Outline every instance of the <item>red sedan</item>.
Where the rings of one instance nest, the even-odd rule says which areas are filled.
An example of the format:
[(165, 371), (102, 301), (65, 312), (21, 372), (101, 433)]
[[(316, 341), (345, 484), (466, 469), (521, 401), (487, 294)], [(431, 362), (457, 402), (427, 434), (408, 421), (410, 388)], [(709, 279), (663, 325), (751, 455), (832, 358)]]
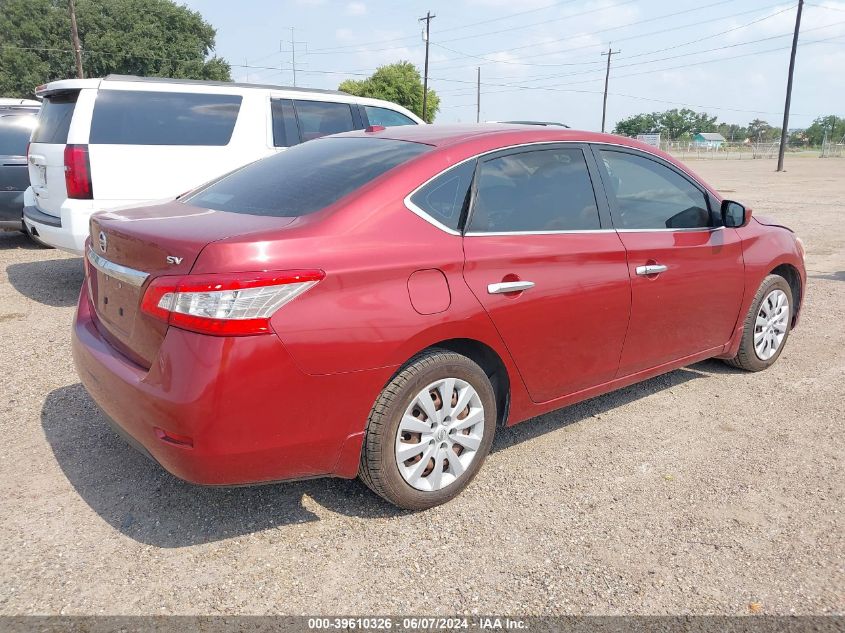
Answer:
[(471, 481), (487, 455), (497, 429), (713, 356), (753, 372), (775, 363), (798, 319), (806, 281), (802, 244), (794, 233), (721, 196), (677, 160), (653, 148), (625, 138), (556, 128), (497, 126), (375, 128), (312, 141), (243, 168), (167, 204), (94, 215), (74, 333), (74, 358), (84, 386), (119, 429), (175, 476), (200, 484), (231, 485), (323, 476), (361, 477), (374, 491), (403, 508), (421, 509), (449, 501)]

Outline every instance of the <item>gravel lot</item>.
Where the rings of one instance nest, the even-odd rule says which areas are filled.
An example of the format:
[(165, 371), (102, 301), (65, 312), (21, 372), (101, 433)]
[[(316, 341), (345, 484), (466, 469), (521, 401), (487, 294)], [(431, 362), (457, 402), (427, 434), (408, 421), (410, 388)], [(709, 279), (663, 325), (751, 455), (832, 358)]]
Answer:
[(77, 380), (70, 355), (69, 332), (82, 275), (81, 259), (34, 247), (18, 234), (0, 234), (0, 334), (6, 342), (2, 356), (3, 396), (0, 400), (0, 614), (418, 613), (606, 614), (629, 613), (845, 613), (845, 480), (843, 476), (845, 401), (845, 160), (791, 158), (787, 174), (774, 174), (775, 161), (698, 161), (691, 165), (724, 192), (797, 229), (807, 243), (810, 284), (801, 325), (792, 335), (780, 361), (769, 371), (751, 375), (710, 360), (499, 432), (486, 466), (464, 495), (444, 507), (417, 514), (396, 511), (356, 481), (325, 480), (239, 489), (204, 489), (181, 483), (136, 453), (114, 435)]

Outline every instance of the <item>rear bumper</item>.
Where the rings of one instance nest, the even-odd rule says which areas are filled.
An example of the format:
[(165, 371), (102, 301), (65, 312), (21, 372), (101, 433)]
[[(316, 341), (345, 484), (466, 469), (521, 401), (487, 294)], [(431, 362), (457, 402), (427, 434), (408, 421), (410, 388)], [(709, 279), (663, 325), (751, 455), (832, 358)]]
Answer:
[(59, 216), (50, 215), (39, 210), (35, 205), (35, 197), (30, 186), (25, 193), (23, 215), (23, 219), (26, 230), (47, 245), (79, 255), (84, 252), (84, 244), (89, 232), (88, 225), (89, 218), (94, 212), (90, 201), (78, 200), (68, 200), (61, 208)]
[(310, 377), (298, 369), (276, 335), (229, 338), (206, 336), (170, 327), (151, 369), (137, 366), (110, 346), (100, 333), (83, 286), (73, 333), (73, 357), (82, 383), (106, 415), (171, 474), (187, 481), (207, 485), (236, 485), (329, 475), (352, 477), (356, 476), (366, 418), (388, 375), (382, 370)]

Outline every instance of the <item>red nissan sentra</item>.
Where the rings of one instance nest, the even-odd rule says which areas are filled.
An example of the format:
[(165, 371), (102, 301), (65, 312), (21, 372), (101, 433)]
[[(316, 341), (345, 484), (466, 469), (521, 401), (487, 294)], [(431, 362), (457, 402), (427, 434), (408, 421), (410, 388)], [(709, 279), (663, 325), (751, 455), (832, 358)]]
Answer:
[(243, 168), (167, 204), (94, 215), (74, 333), (74, 357), (81, 380), (98, 404), (125, 434), (175, 476), (200, 484), (229, 485), (323, 476), (356, 477), (397, 506), (421, 510), (447, 501), (464, 489), (482, 466), (496, 429), (713, 356), (753, 372), (775, 363), (798, 316), (806, 281), (802, 242), (789, 230), (725, 199), (671, 156), (627, 138), (562, 129), (496, 125), (377, 128), (314, 140)]

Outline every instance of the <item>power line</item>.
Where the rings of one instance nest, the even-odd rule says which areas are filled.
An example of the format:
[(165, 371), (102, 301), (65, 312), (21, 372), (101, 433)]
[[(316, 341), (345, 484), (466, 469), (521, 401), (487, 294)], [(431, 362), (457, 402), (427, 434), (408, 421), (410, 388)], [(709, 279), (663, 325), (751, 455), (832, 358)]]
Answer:
[[(745, 28), (772, 18), (780, 14), (793, 9), (797, 5), (790, 5), (789, 7), (756, 19), (750, 22), (716, 33), (707, 36), (684, 42), (668, 47), (626, 56), (626, 59), (629, 59), (646, 56), (680, 48), (692, 44), (712, 39)], [(547, 66), (559, 66), (594, 65), (603, 63), (595, 61), (581, 61), (550, 65)], [(518, 78), (522, 81), (528, 81), (559, 76), (559, 75), (540, 74), (526, 77)], [(667, 30), (676, 30), (684, 27), (676, 27), (638, 36), (631, 36), (620, 40), (625, 41), (632, 39), (665, 32)], [(737, 14), (723, 17), (708, 21), (718, 21), (727, 18), (748, 13), (747, 11)], [(519, 62), (506, 62), (502, 61), (499, 63), (521, 63)], [(511, 79), (506, 77), (498, 79), (505, 80)], [(439, 46), (436, 42), (434, 46)], [(701, 23), (695, 23), (696, 26)]]
[[(638, 24), (654, 22), (660, 20), (710, 8), (731, 2), (734, 0), (717, 0), (716, 2), (666, 14), (651, 18), (645, 19), (614, 27), (611, 27), (590, 32), (582, 32), (554, 40), (549, 40), (542, 43), (546, 44), (569, 41), (573, 39), (606, 33), (612, 31), (627, 28)], [(511, 52), (528, 48), (535, 48), (537, 44), (535, 41), (530, 44), (487, 52), (481, 55)], [(591, 48), (597, 46), (594, 44), (585, 46), (572, 48), (559, 51), (552, 51), (526, 56), (525, 59), (541, 56), (545, 56), (586, 48)], [(614, 8), (621, 5), (614, 5), (606, 8)], [(613, 38), (617, 41), (622, 41), (622, 39)], [(487, 60), (495, 63), (498, 60)], [(700, 21), (695, 24), (701, 24), (705, 22)], [(451, 61), (457, 60), (445, 60), (444, 63)], [(751, 11), (757, 11), (760, 9), (756, 8)], [(455, 40), (443, 40), (447, 42)], [(573, 15), (566, 17), (576, 17)], [(674, 30), (679, 27), (673, 27)]]
[[(676, 59), (744, 46), (792, 35), (792, 32), (772, 36), (698, 51), (694, 51), (651, 60), (618, 65), (616, 68), (627, 68)], [(687, 67), (711, 63), (782, 50), (790, 47), (780, 47), (761, 51), (755, 51), (730, 57), (723, 57), (684, 64), (685, 65), (658, 69), (653, 69), (637, 73), (630, 73), (619, 76), (618, 78), (624, 78)], [(596, 69), (533, 78), (529, 81), (537, 81), (544, 79), (563, 78), (595, 73)], [(805, 29), (805, 33), (829, 28), (845, 24), (845, 20), (810, 29)], [(564, 84), (551, 84), (556, 86), (569, 85), (574, 85), (599, 81), (599, 77), (577, 82), (568, 82)], [(818, 43), (833, 40), (840, 36), (836, 36), (813, 42)], [(519, 87), (529, 88), (536, 87), (520, 82)]]
[[(518, 16), (541, 11), (576, 2), (579, 0), (564, 0), (546, 6), (517, 12), (498, 17), (467, 24), (445, 28), (440, 30), (440, 32), (447, 32), (469, 28), (480, 25), (508, 19)], [(312, 50), (312, 54), (326, 54), (335, 51), (341, 52), (347, 49), (356, 47), (361, 45), (353, 44), (348, 44), (335, 47), (325, 47)], [(374, 41), (367, 44), (374, 45), (404, 41), (414, 39), (416, 36), (404, 36), (402, 37)], [(382, 50), (391, 50), (389, 49), (379, 49)]]

